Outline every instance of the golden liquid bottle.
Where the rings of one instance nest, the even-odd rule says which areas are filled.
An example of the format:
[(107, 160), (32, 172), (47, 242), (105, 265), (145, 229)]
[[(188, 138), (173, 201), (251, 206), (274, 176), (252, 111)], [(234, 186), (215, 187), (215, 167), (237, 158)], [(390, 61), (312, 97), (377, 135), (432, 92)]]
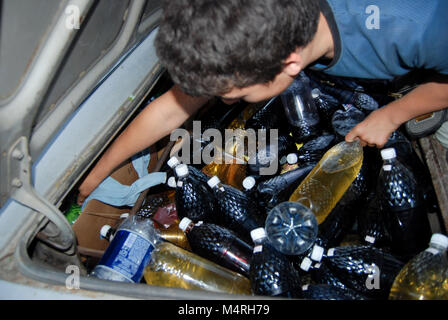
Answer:
[[(224, 150), (222, 150), (222, 156), (218, 159), (205, 166), (202, 170), (204, 173), (211, 177), (216, 176), (224, 183), (232, 186), (241, 190), (243, 189), (242, 182), (246, 176), (246, 159), (239, 156), (238, 157), (240, 149), (243, 153), (246, 149), (244, 145), (244, 141), (241, 137), (240, 139), (235, 139), (229, 143), (226, 143)], [(241, 114), (231, 122), (228, 128), (234, 130), (241, 129), (240, 134), (244, 135), (245, 122), (261, 107), (255, 104), (251, 104), (245, 108)], [(232, 161), (223, 157), (225, 153)]]
[(389, 300), (448, 300), (448, 261), (446, 251), (448, 247), (448, 237), (441, 234), (434, 234), (431, 239), (429, 248), (417, 255), (407, 263), (399, 273), (395, 279), (390, 292)]
[(158, 231), (161, 237), (167, 241), (172, 243), (186, 250), (191, 251), (192, 251), (187, 238), (186, 234), (180, 229), (179, 228), (179, 220), (176, 220), (174, 223), (167, 228), (163, 228), (163, 227), (158, 228)]
[(160, 242), (152, 253), (150, 261), (146, 267), (144, 273), (145, 282), (150, 285), (171, 287), (187, 289), (211, 291), (213, 292), (234, 294), (251, 295), (251, 288), (250, 281), (246, 278), (238, 273), (229, 270), (195, 254), (180, 248), (168, 242)]
[(297, 201), (308, 207), (312, 210), (316, 217), (318, 224), (322, 223), (340, 199), (359, 173), (363, 159), (363, 148), (358, 140), (352, 143), (342, 142), (334, 146), (326, 152), (319, 162), (290, 196), (289, 201)]

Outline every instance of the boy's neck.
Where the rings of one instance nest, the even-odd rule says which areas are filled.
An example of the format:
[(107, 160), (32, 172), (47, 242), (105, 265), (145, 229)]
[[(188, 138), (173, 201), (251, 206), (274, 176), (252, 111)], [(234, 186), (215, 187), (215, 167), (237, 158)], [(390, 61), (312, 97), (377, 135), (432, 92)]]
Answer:
[(316, 33), (312, 41), (300, 50), (300, 55), (302, 59), (303, 68), (316, 61), (320, 59), (333, 59), (334, 55), (334, 43), (332, 34), (326, 18), (321, 12)]

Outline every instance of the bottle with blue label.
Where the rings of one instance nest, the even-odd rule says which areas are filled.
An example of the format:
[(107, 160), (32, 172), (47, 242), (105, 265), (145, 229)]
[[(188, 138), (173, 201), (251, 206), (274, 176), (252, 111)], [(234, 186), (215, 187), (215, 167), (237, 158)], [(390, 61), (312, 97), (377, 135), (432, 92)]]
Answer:
[(135, 215), (132, 215), (123, 221), (117, 229), (110, 244), (106, 250), (98, 264), (93, 270), (90, 275), (101, 279), (114, 281), (134, 283), (139, 283), (143, 276), (143, 272), (151, 257), (151, 254), (160, 239), (157, 232), (154, 228), (152, 220)]

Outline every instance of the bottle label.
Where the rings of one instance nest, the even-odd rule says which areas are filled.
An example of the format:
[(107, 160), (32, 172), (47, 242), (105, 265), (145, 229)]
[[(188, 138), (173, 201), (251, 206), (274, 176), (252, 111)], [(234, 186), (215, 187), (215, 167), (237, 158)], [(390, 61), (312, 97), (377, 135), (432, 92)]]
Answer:
[(99, 263), (101, 265), (103, 265), (120, 273), (134, 282), (139, 282), (143, 274), (144, 269), (148, 262), (151, 256), (151, 253), (154, 249), (153, 244), (141, 236), (127, 230), (119, 230), (115, 235), (113, 240), (108, 247), (105, 252)]

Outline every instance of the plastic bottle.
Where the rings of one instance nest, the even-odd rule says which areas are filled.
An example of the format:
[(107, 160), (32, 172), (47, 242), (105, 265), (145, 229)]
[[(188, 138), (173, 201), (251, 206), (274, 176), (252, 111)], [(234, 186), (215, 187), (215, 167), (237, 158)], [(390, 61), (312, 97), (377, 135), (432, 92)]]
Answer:
[(249, 239), (251, 231), (264, 225), (265, 215), (257, 210), (258, 207), (251, 198), (250, 198), (243, 192), (231, 186), (221, 183), (218, 177), (214, 176), (208, 182), (208, 184), (213, 190), (217, 208), (220, 213), (214, 213), (220, 216), (219, 217), (218, 224), (228, 228), (235, 232), (244, 240)]
[(252, 246), (243, 241), (232, 231), (218, 225), (200, 222), (196, 223), (187, 218), (183, 218), (178, 227), (185, 232), (192, 248), (193, 252), (226, 268), (239, 273), (247, 277), (249, 275), (250, 261), (252, 254)]
[(446, 251), (448, 247), (448, 237), (441, 234), (433, 234), (428, 248), (410, 260), (399, 273), (392, 286), (389, 298), (391, 300), (448, 300), (448, 259)]
[(282, 202), (273, 208), (268, 215), (265, 224), (266, 233), (270, 243), (273, 247), (282, 253), (288, 255), (297, 255), (301, 254), (310, 248), (315, 241), (318, 231), (317, 221), (314, 215), (310, 209), (299, 203), (295, 202)]
[(251, 295), (251, 285), (249, 280), (240, 274), (227, 269), (211, 261), (201, 257), (191, 252), (187, 251), (168, 242), (160, 242), (152, 253), (151, 258), (144, 271), (144, 279), (148, 285), (171, 287), (233, 294)]
[(338, 140), (344, 140), (345, 136), (358, 124), (364, 120), (366, 116), (365, 113), (358, 109), (354, 106), (350, 104), (343, 104), (343, 110), (337, 110), (333, 115), (332, 120), (332, 124), (333, 130), (337, 135)]
[(318, 224), (322, 223), (358, 175), (363, 161), (363, 150), (360, 142), (357, 140), (351, 143), (342, 142), (334, 146), (326, 152), (319, 162), (291, 195), (288, 201), (293, 201), (300, 202), (311, 209), (316, 217)]
[(315, 165), (305, 165), (295, 169), (284, 173), (264, 181), (260, 182), (257, 186), (257, 199), (261, 206), (269, 210), (271, 209), (281, 202), (287, 201), (293, 191), (312, 170)]
[(426, 248), (431, 236), (431, 231), (424, 201), (423, 200), (422, 192), (416, 181), (412, 172), (397, 160), (394, 147), (381, 150), (381, 155), (383, 159), (383, 166), (380, 172), (377, 185), (381, 208), (384, 212), (388, 230), (391, 238), (391, 249), (393, 253), (405, 260), (408, 260)]
[(333, 275), (347, 287), (352, 289), (368, 297), (382, 299), (386, 299), (389, 294), (390, 290), (395, 278), (402, 268), (404, 264), (399, 260), (390, 254), (380, 249), (369, 246), (340, 246), (328, 250), (320, 265), (326, 265)]
[(195, 221), (203, 220), (204, 221), (213, 221), (214, 213), (214, 206), (213, 195), (208, 186), (194, 176), (190, 174), (190, 169), (184, 164), (177, 166), (175, 170), (178, 177), (175, 198), (178, 217), (181, 219), (187, 217)]
[(246, 129), (260, 130), (261, 129), (269, 130), (270, 129), (278, 129), (285, 123), (286, 119), (281, 101), (279, 98), (273, 98), (258, 110), (246, 121), (245, 126)]
[(280, 174), (286, 173), (287, 172), (298, 168), (299, 167), (298, 162), (298, 157), (296, 153), (291, 153), (286, 156), (286, 162), (282, 167), (280, 171)]
[(70, 208), (65, 212), (65, 216), (68, 221), (71, 225), (73, 225), (81, 213), (81, 206), (80, 206), (76, 204), (72, 204)]
[(152, 253), (159, 240), (159, 238), (151, 220), (133, 215), (123, 221), (118, 228), (113, 238), (99, 262), (92, 271), (90, 275), (101, 279), (124, 282), (136, 283), (140, 282), (145, 267), (149, 261)]
[(286, 90), (282, 92), (280, 96), (283, 104), (286, 116), (290, 125), (293, 137), (297, 143), (302, 143), (320, 135), (322, 130), (320, 126), (320, 120), (318, 111), (311, 94), (311, 89), (309, 85), (309, 80), (302, 72)]
[(327, 129), (331, 129), (331, 120), (334, 113), (341, 108), (341, 104), (333, 97), (329, 95), (322, 93), (318, 88), (314, 88), (311, 92), (311, 94), (316, 106), (322, 123)]
[(353, 103), (357, 108), (361, 110), (367, 115), (376, 110), (380, 107), (377, 101), (372, 97), (365, 93), (361, 92), (355, 92), (354, 96), (353, 97)]
[(308, 300), (365, 300), (365, 297), (352, 290), (347, 288), (343, 289), (338, 287), (325, 284), (310, 284), (302, 287), (303, 293), (304, 298)]
[(163, 192), (165, 193), (149, 194), (146, 198), (144, 202), (140, 208), (135, 214), (142, 217), (150, 217), (154, 215), (160, 207), (163, 207), (175, 202), (175, 196), (174, 192)]
[(272, 247), (263, 228), (257, 228), (250, 233), (254, 243), (254, 249), (251, 262), (250, 271), (250, 279), (253, 293), (258, 295), (271, 296), (277, 296), (293, 298), (302, 298), (301, 280), (299, 273), (293, 266), (287, 257)]
[(335, 136), (331, 134), (324, 134), (311, 140), (303, 144), (303, 146), (297, 151), (298, 160), (301, 165), (312, 164), (314, 165), (318, 163), (323, 156), (334, 144)]

